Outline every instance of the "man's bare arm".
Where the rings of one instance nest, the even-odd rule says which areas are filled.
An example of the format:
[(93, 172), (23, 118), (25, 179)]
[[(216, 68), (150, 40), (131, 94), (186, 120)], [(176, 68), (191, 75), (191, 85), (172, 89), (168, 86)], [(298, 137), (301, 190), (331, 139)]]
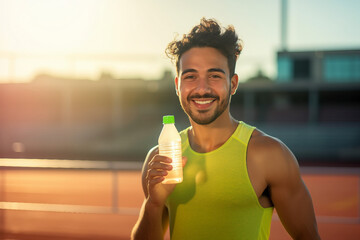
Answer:
[(154, 187), (154, 185), (161, 183), (163, 174), (159, 174), (157, 177), (153, 176), (151, 178), (150, 174), (156, 172), (149, 169), (149, 165), (157, 171), (161, 172), (159, 169), (161, 165), (160, 161), (155, 161), (151, 162), (154, 158), (158, 152), (156, 148), (153, 148), (148, 154), (144, 163), (142, 173), (142, 185), (145, 197), (144, 201), (142, 205), (140, 213), (139, 218), (132, 231), (131, 239), (136, 240), (158, 240), (162, 239), (166, 231), (168, 224), (168, 215), (167, 210), (165, 206), (153, 201), (153, 199), (149, 197), (149, 187)]
[(140, 213), (139, 218), (132, 231), (131, 239), (136, 240), (147, 240), (145, 239), (154, 240), (162, 240), (167, 228), (168, 220), (164, 220), (168, 218), (167, 212), (165, 207), (161, 208), (157, 206), (154, 206), (146, 200), (144, 200)]
[(266, 172), (265, 177), (269, 187), (271, 199), (275, 207), (281, 221), (283, 225), (293, 239), (297, 239), (316, 240), (320, 239), (317, 228), (317, 225), (314, 210), (310, 194), (301, 178), (298, 164), (296, 158), (286, 146), (281, 142), (273, 138), (264, 135), (268, 158), (266, 161)]

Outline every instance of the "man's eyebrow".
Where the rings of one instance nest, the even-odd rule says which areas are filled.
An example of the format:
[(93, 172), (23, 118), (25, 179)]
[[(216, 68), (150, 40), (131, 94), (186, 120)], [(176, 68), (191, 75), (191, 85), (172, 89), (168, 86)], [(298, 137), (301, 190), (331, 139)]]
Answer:
[(223, 69), (219, 68), (211, 68), (207, 71), (210, 72), (220, 72), (224, 74), (225, 74), (225, 71)]
[(181, 74), (183, 75), (190, 72), (198, 72), (194, 69), (185, 69), (184, 72), (183, 70)]

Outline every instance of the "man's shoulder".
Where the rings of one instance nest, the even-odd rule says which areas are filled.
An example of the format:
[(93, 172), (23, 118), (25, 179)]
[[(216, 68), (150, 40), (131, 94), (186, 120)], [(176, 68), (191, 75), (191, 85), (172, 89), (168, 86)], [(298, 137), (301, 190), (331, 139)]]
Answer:
[(293, 173), (298, 172), (298, 163), (295, 157), (289, 148), (280, 140), (276, 138), (266, 134), (258, 130), (254, 130), (252, 137), (250, 140), (248, 148), (248, 155), (247, 157), (248, 165), (255, 166), (255, 168), (263, 174), (267, 182), (270, 183), (276, 181), (276, 179), (284, 179), (281, 177), (288, 174), (286, 173)]
[(283, 161), (289, 158), (294, 158), (289, 148), (279, 139), (269, 135), (257, 129), (255, 129), (252, 134), (248, 147), (248, 152), (251, 158), (260, 161), (272, 162), (270, 163), (273, 164), (279, 161)]
[(280, 140), (272, 136), (267, 134), (260, 130), (256, 129), (255, 128), (252, 134), (249, 142), (249, 146), (258, 150), (267, 151), (272, 151), (282, 147), (282, 145), (285, 145)]

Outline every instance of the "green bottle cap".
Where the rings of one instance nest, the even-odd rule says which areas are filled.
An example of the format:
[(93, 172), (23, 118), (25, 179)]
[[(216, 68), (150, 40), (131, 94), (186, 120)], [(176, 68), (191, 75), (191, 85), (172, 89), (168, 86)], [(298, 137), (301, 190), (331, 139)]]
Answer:
[(173, 115), (165, 115), (167, 116), (163, 116), (163, 124), (173, 124), (175, 123), (175, 119)]

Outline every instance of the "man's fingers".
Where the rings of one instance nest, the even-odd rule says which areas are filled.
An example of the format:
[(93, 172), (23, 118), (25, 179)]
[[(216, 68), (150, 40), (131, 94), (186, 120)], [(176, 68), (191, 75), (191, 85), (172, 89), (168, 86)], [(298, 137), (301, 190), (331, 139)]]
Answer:
[(170, 170), (172, 169), (172, 165), (166, 163), (158, 162), (151, 162), (149, 165), (149, 169), (153, 169), (166, 170)]
[(152, 186), (157, 184), (161, 182), (165, 179), (163, 176), (158, 177), (154, 178), (149, 181), (149, 185)]
[(157, 155), (155, 155), (153, 159), (149, 162), (148, 166), (148, 170), (152, 170), (153, 169), (161, 171), (167, 171), (172, 170), (172, 166), (169, 164), (173, 161), (171, 159), (165, 156)]
[(161, 162), (170, 163), (172, 162), (171, 158), (165, 156), (159, 155), (155, 155), (151, 161), (152, 162)]
[(165, 171), (154, 169), (149, 169), (148, 172), (147, 176), (149, 180), (150, 180), (157, 177), (166, 176), (168, 174), (167, 171)]

